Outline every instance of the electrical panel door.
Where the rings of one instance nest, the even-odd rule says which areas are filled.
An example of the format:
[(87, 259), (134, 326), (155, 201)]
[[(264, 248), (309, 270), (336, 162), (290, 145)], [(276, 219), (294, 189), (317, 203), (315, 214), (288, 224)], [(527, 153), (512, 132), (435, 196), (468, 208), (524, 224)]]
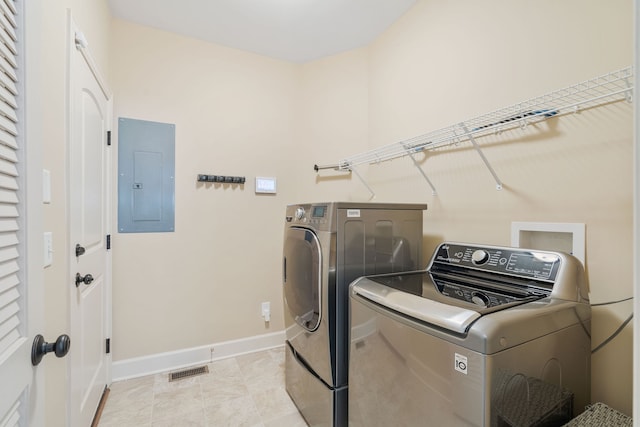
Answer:
[(134, 119), (120, 118), (118, 124), (118, 230), (122, 233), (157, 232), (173, 232), (175, 227), (175, 125)]

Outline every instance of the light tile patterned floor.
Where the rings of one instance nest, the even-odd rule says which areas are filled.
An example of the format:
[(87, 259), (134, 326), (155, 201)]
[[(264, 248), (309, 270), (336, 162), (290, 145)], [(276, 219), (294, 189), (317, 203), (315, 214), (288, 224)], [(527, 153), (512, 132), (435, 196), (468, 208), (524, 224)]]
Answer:
[(219, 426), (294, 427), (303, 427), (307, 426), (284, 388), (284, 348), (278, 348), (208, 363), (209, 373), (176, 381), (169, 382), (167, 373), (118, 382), (114, 382), (99, 423), (99, 427), (215, 427)]

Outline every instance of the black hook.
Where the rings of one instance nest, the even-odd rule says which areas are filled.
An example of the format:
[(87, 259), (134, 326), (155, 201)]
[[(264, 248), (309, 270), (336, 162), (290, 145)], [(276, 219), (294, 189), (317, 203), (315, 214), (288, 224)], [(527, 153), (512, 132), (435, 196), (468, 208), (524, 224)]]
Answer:
[(82, 255), (86, 252), (85, 248), (80, 245), (81, 244), (76, 244), (75, 251), (75, 256), (78, 257)]

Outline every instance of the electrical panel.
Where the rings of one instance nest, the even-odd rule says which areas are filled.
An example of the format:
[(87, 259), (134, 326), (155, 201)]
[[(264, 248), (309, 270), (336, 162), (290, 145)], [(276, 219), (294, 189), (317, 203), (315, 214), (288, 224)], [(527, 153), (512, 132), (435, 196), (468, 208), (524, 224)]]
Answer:
[(123, 233), (162, 232), (175, 232), (175, 124), (170, 124), (125, 118), (119, 118), (118, 123), (118, 231)]

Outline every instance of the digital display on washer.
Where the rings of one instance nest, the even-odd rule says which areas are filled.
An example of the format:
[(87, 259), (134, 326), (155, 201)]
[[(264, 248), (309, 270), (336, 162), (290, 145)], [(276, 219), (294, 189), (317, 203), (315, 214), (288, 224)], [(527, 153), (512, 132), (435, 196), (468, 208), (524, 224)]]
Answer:
[(312, 212), (312, 217), (317, 218), (321, 218), (325, 216), (326, 212), (327, 206), (314, 206)]
[(553, 266), (559, 261), (557, 256), (546, 254), (524, 253), (512, 253), (506, 266), (506, 270), (514, 273), (530, 275), (536, 277), (549, 279), (553, 271)]

